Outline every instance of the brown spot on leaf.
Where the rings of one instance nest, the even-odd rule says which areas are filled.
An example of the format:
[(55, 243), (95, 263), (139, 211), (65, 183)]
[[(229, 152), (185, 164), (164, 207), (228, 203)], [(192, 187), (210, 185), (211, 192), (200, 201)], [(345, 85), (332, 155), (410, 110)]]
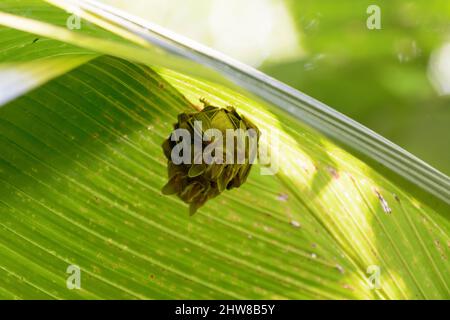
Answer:
[(282, 201), (284, 202), (288, 200), (289, 197), (288, 194), (284, 193), (280, 193), (279, 195), (278, 193), (277, 200)]
[(338, 271), (342, 274), (346, 273), (345, 272), (344, 268), (340, 265), (338, 264), (337, 263), (336, 267)]
[(393, 195), (395, 200), (398, 202), (400, 202), (400, 198), (397, 196), (398, 195), (394, 193)]
[(347, 284), (345, 284), (344, 283), (343, 288), (351, 291), (354, 291), (354, 289), (351, 285)]
[(334, 168), (330, 166), (328, 166), (327, 169), (327, 171), (331, 174), (334, 179), (339, 179), (340, 176), (339, 175), (338, 171)]
[(301, 226), (301, 225), (298, 221), (292, 220), (291, 219), (290, 223), (293, 227), (300, 228)]
[(392, 210), (389, 206), (387, 202), (383, 197), (381, 194), (378, 190), (375, 190), (375, 192), (379, 200), (381, 205), (384, 212), (389, 214), (393, 211)]

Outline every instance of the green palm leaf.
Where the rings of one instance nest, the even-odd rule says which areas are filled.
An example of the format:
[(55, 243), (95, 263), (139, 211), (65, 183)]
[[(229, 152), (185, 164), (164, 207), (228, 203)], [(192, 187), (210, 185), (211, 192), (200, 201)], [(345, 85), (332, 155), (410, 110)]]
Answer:
[[(164, 35), (156, 29), (149, 33), (136, 21), (89, 1), (82, 1), (83, 29), (71, 31), (64, 27), (68, 14), (52, 5), (36, 1), (7, 1), (0, 4), (0, 40), (0, 145), (0, 298), (196, 298), (200, 299), (223, 298), (331, 298), (386, 299), (449, 298), (449, 178), (367, 129), (309, 98), (241, 65)], [(161, 196), (160, 190), (166, 182), (166, 162), (160, 146), (169, 133), (179, 113), (191, 110), (201, 96), (218, 106), (233, 105), (263, 131), (262, 142), (280, 162), (277, 175), (260, 175), (263, 166), (258, 165), (253, 169), (246, 184), (207, 203), (195, 217), (189, 217), (186, 205), (174, 197)], [(70, 290), (66, 287), (67, 267), (72, 264), (81, 267), (81, 290)], [(380, 289), (371, 288), (372, 265), (380, 269)], [(279, 136), (279, 143), (272, 141), (264, 132)], [(72, 1), (51, 1), (64, 8)], [(199, 67), (193, 60), (216, 70)]]

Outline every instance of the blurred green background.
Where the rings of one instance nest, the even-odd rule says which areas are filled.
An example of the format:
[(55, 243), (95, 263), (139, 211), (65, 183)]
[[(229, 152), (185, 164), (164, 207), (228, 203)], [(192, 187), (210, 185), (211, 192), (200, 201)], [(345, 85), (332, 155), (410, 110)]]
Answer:
[[(321, 101), (358, 121), (404, 148), (450, 176), (450, 0), (391, 0), (377, 1), (355, 0), (135, 0), (101, 0), (161, 25), (214, 48), (247, 63)], [(369, 5), (377, 5), (380, 9), (381, 29), (370, 30), (365, 23), (371, 14), (366, 13)]]

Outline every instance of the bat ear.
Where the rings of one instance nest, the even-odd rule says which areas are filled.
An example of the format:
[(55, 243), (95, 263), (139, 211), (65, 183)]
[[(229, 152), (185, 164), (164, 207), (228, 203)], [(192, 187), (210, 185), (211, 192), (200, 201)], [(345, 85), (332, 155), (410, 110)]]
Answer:
[(207, 98), (202, 97), (200, 98), (199, 99), (199, 100), (204, 106), (205, 107), (211, 106), (210, 102), (206, 99)]

